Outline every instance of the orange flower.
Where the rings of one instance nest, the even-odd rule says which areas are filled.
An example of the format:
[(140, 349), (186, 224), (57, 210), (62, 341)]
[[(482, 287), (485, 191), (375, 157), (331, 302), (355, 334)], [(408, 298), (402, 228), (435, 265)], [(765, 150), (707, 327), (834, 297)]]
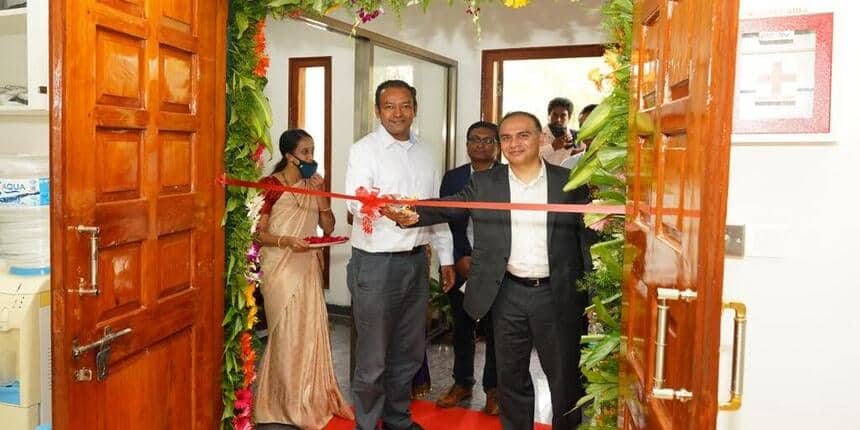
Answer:
[(258, 62), (256, 66), (253, 71), (254, 74), (260, 77), (264, 77), (267, 75), (267, 71), (269, 64), (269, 57), (265, 56), (258, 57)]
[(255, 368), (256, 352), (253, 348), (252, 340), (252, 336), (250, 332), (247, 331), (242, 333), (240, 339), (241, 355), (243, 363), (242, 366), (244, 375), (243, 386), (247, 387), (256, 379)]
[(255, 46), (255, 52), (259, 55), (265, 50), (266, 46), (266, 41), (264, 29), (265, 29), (265, 20), (259, 20), (256, 25), (256, 31), (254, 36)]
[(246, 331), (241, 334), (240, 341), (241, 352), (243, 358), (253, 352), (251, 332)]
[(255, 369), (255, 361), (256, 357), (254, 353), (254, 356), (250, 359), (243, 362), (243, 373), (244, 371), (243, 387), (246, 388), (250, 386), (256, 378)]
[(264, 77), (266, 76), (269, 63), (269, 57), (265, 54), (266, 44), (266, 39), (264, 30), (265, 26), (265, 20), (261, 20), (256, 23), (256, 32), (254, 36), (255, 46), (255, 51), (258, 61), (253, 71), (254, 74), (260, 77)]

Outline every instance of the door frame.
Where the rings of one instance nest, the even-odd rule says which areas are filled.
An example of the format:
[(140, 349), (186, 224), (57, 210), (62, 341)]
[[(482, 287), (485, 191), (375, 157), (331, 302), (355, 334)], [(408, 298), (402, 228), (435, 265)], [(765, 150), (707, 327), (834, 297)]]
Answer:
[[(304, 77), (303, 68), (322, 67), (325, 73), (324, 82), (324, 128), (323, 137), (324, 155), (323, 164), (325, 169), (324, 190), (330, 193), (331, 189), (332, 146), (332, 56), (319, 56), (317, 57), (289, 57), (288, 62), (288, 129), (297, 128), (300, 120), (304, 121), (304, 105), (300, 103), (304, 98)], [(330, 247), (324, 247), (323, 252), (323, 289), (330, 289)]]
[(503, 65), (505, 61), (592, 57), (601, 57), (605, 51), (604, 45), (598, 44), (584, 44), (580, 45), (546, 46), (538, 47), (484, 50), (483, 49), (481, 61), (481, 103), (480, 118), (484, 121), (496, 122), (502, 117), (504, 71)]
[(355, 107), (354, 126), (354, 140), (356, 141), (373, 130), (375, 115), (373, 104), (375, 88), (370, 88), (370, 75), (373, 63), (373, 47), (380, 47), (429, 62), (446, 68), (446, 86), (448, 93), (446, 105), (445, 154), (444, 158), (445, 170), (455, 166), (456, 147), (458, 84), (458, 62), (453, 59), (390, 37), (325, 16), (309, 16), (301, 15), (292, 19), (329, 31), (345, 35), (355, 40), (355, 82), (354, 103)]
[[(66, 146), (67, 129), (64, 111), (65, 64), (70, 61), (64, 49), (66, 20), (64, 11), (67, 3), (77, 0), (50, 0), (49, 5), (49, 106), (50, 190), (51, 278), (51, 352), (53, 357), (66, 357), (71, 355), (71, 342), (65, 329), (67, 293), (66, 289), (64, 252), (66, 244), (64, 239), (66, 230), (64, 204), (66, 193), (63, 161), (68, 149), (74, 147), (73, 142)], [(70, 389), (68, 376), (72, 371), (64, 359), (51, 359), (52, 428), (59, 430), (66, 430), (70, 422), (70, 413), (67, 401)], [(226, 85), (226, 24), (228, 12), (227, 0), (218, 0), (210, 7), (216, 7), (216, 22), (222, 23), (214, 36), (214, 106), (226, 106), (226, 93), (222, 90)], [(215, 360), (209, 368), (213, 382), (221, 381), (221, 355), (223, 351), (223, 331), (221, 327), (224, 311), (223, 280), (221, 276), (215, 276), (212, 285), (201, 289), (212, 289), (211, 325), (214, 329), (211, 355)], [(212, 218), (213, 262), (212, 270), (218, 274), (223, 274), (225, 253), (221, 216), (224, 212), (226, 203), (223, 187), (216, 181), (210, 184), (214, 214)], [(213, 110), (215, 129), (213, 133), (215, 172), (223, 171), (224, 143), (226, 139), (226, 108)], [(209, 400), (215, 412), (213, 426), (217, 426), (221, 416), (222, 404), (220, 383), (212, 383), (214, 389)], [(197, 398), (206, 397), (205, 393), (196, 393)]]

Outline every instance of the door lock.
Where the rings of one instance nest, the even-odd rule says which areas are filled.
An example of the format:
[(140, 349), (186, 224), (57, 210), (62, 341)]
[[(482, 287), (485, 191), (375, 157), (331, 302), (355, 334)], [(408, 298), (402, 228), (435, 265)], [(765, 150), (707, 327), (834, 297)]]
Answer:
[(74, 374), (74, 378), (76, 382), (88, 382), (92, 380), (92, 370), (85, 367), (75, 370)]
[[(114, 333), (109, 325), (104, 328), (104, 334), (102, 338), (89, 344), (79, 346), (77, 338), (73, 340), (72, 351), (74, 360), (77, 360), (86, 352), (93, 349), (98, 348), (98, 352), (96, 355), (96, 375), (97, 381), (102, 381), (107, 378), (109, 370), (108, 365), (111, 352), (111, 345), (113, 341), (132, 332), (132, 328), (126, 328)], [(80, 368), (75, 373), (75, 377), (76, 381), (88, 381), (92, 379), (92, 370), (85, 368)]]

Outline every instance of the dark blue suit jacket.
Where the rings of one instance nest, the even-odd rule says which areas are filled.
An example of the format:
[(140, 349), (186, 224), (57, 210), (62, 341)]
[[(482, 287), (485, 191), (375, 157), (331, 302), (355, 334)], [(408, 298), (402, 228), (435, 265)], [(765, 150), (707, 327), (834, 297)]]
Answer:
[[(472, 248), (467, 236), (468, 216), (464, 214), (464, 216), (453, 220), (448, 223), (453, 237), (453, 255), (455, 264), (461, 257), (471, 256)], [(439, 193), (441, 198), (453, 195), (461, 191), (469, 181), (471, 174), (471, 163), (467, 163), (445, 173), (442, 180)], [(456, 281), (455, 288), (457, 288), (465, 282), (465, 278), (460, 277), (458, 273)], [(497, 163), (493, 167), (501, 164)]]

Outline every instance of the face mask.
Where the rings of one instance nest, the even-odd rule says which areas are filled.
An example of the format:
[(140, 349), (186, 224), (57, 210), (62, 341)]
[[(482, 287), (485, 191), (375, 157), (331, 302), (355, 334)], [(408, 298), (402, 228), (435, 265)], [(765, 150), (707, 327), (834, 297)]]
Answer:
[(301, 175), (303, 179), (308, 179), (316, 173), (318, 165), (317, 161), (306, 162), (302, 160), (297, 158), (299, 162), (298, 166)]
[(555, 124), (549, 124), (548, 127), (550, 131), (553, 135), (555, 137), (560, 137), (566, 133), (566, 127)]

